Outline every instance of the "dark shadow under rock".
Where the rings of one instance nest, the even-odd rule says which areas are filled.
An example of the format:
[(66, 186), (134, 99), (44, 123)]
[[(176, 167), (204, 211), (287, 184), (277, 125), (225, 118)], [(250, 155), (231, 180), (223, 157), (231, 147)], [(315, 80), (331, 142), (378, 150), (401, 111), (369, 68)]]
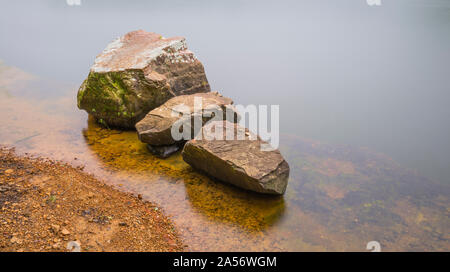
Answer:
[(184, 143), (184, 142), (181, 144), (179, 143), (171, 145), (164, 145), (158, 146), (147, 144), (147, 149), (154, 155), (160, 158), (166, 158), (180, 150), (183, 147)]

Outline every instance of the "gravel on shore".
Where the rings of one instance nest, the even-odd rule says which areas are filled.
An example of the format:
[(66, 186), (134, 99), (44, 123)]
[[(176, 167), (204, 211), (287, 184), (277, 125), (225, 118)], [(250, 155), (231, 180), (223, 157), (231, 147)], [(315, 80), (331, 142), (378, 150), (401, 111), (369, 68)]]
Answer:
[[(0, 251), (69, 251), (77, 250), (78, 244), (80, 251), (181, 251), (185, 249), (172, 222), (167, 218), (157, 206), (133, 195), (119, 191), (79, 169), (73, 167), (66, 164), (49, 160), (15, 155), (14, 150), (4, 147), (0, 147)], [(68, 244), (73, 246), (68, 250)]]

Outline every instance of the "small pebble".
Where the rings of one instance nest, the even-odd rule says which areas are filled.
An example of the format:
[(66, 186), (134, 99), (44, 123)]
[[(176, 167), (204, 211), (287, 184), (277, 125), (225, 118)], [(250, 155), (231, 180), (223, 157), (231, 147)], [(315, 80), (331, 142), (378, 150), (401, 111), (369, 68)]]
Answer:
[(64, 227), (61, 231), (61, 234), (65, 235), (69, 235), (71, 233), (65, 228)]

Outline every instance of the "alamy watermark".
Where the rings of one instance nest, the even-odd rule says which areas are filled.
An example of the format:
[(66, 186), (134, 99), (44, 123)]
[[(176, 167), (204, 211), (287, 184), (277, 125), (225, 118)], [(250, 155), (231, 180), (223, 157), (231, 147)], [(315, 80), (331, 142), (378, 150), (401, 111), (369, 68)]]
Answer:
[(366, 249), (371, 251), (372, 252), (381, 252), (381, 246), (379, 242), (377, 241), (371, 241), (367, 243), (366, 248)]
[(381, 6), (382, 4), (381, 0), (366, 0), (367, 4), (370, 6)]
[[(382, 4), (381, 0), (366, 0), (367, 4), (370, 6), (381, 6)], [(66, 0), (67, 5), (72, 6), (80, 6), (81, 4), (81, 0)]]
[(81, 4), (81, 0), (66, 0), (67, 5), (72, 6), (80, 6)]
[[(279, 146), (279, 105), (246, 105), (248, 106), (238, 105), (226, 107), (225, 114), (223, 109), (217, 105), (211, 104), (203, 107), (203, 97), (194, 97), (194, 107), (192, 112), (191, 108), (183, 104), (173, 107), (171, 116), (180, 118), (171, 126), (171, 136), (176, 141), (196, 139), (201, 140), (257, 140), (259, 135), (260, 139), (268, 143), (262, 143), (261, 150), (266, 151), (276, 150)], [(224, 132), (223, 121), (228, 121), (231, 123), (237, 122), (240, 128), (248, 128), (248, 132), (244, 129), (236, 129), (235, 126), (225, 126)], [(204, 120), (209, 120), (205, 123), (204, 124)]]

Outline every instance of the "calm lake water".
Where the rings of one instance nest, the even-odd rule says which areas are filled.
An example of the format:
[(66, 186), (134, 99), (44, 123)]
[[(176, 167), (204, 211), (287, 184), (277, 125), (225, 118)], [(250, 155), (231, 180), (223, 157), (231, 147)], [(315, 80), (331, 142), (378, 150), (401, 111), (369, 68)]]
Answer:
[[(382, 0), (382, 6), (372, 7), (363, 0), (333, 1), (302, 1), (274, 3), (231, 1), (215, 4), (204, 1), (195, 1), (189, 4), (179, 1), (159, 4), (136, 1), (81, 1), (81, 6), (70, 6), (62, 1), (3, 1), (0, 19), (0, 58), (3, 62), (0, 67), (0, 143), (16, 147), (19, 153), (30, 153), (85, 166), (85, 170), (124, 190), (140, 194), (159, 205), (173, 219), (190, 250), (219, 250), (364, 251), (368, 241), (379, 241), (384, 251), (408, 250), (417, 251), (450, 250), (450, 106), (450, 1)], [(153, 157), (139, 141), (135, 132), (103, 129), (76, 107), (76, 92), (98, 53), (114, 38), (136, 29), (158, 32), (166, 36), (186, 36), (189, 47), (204, 64), (211, 86), (239, 104), (280, 104), (281, 151), (290, 164), (291, 174), (287, 191), (283, 197), (266, 197), (243, 191), (212, 180), (191, 169), (178, 154), (164, 161)]]

